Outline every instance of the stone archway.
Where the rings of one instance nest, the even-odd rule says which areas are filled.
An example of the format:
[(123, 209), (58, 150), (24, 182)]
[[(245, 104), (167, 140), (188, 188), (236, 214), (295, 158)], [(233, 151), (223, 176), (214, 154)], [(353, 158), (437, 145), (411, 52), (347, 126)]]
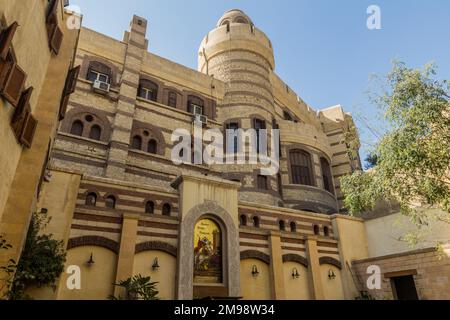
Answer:
[[(240, 264), (239, 241), (239, 235), (237, 227), (229, 213), (214, 201), (204, 201), (203, 203), (196, 206), (190, 210), (185, 216), (180, 226), (180, 232), (178, 250), (177, 290), (177, 299), (184, 300), (189, 300), (194, 298), (193, 268), (194, 264), (193, 252), (194, 234), (194, 227), (198, 220), (204, 217), (214, 219), (221, 227), (223, 234), (223, 285), (228, 297), (240, 297), (240, 277), (239, 272)], [(217, 287), (212, 286), (212, 293), (219, 291)]]

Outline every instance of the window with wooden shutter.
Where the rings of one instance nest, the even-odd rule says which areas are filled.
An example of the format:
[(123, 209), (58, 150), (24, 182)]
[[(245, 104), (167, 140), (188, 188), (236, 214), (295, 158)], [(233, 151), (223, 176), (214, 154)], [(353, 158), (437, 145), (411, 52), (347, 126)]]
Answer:
[(49, 43), (49, 46), (52, 52), (57, 55), (59, 52), (62, 43), (63, 35), (62, 31), (58, 26), (57, 14), (57, 10), (60, 0), (50, 0), (47, 14), (46, 19), (46, 25)]
[(80, 69), (80, 65), (69, 70), (69, 72), (66, 80), (65, 91), (65, 95), (69, 95), (73, 93), (75, 90), (78, 77)]
[(32, 116), (31, 112), (28, 112), (24, 126), (20, 140), (21, 143), (28, 148), (31, 148), (32, 143), (37, 126), (37, 120)]
[(27, 76), (25, 72), (15, 63), (14, 63), (8, 75), (5, 83), (2, 89), (1, 93), (3, 97), (15, 107), (18, 105), (25, 83)]
[(5, 60), (0, 60), (0, 93), (2, 92), (7, 80), (10, 73), (15, 63), (13, 58), (11, 52), (10, 52)]
[(61, 30), (57, 25), (56, 27), (50, 40), (50, 47), (52, 51), (53, 51), (55, 55), (58, 55), (60, 50), (63, 38), (63, 34)]
[(70, 95), (75, 91), (77, 81), (80, 69), (80, 66), (77, 66), (77, 67), (70, 69), (67, 76), (65, 84), (63, 93), (61, 99), (59, 114), (59, 120), (65, 119), (64, 118), (69, 100)]
[(55, 23), (57, 19), (57, 10), (59, 2), (59, 0), (49, 0), (49, 4), (46, 19), (46, 23), (48, 24)]
[(8, 55), (13, 37), (16, 31), (18, 26), (19, 26), (17, 22), (15, 22), (12, 24), (7, 28), (1, 32), (0, 37), (0, 59), (5, 60), (6, 60)]
[(14, 113), (11, 121), (11, 125), (14, 133), (16, 137), (19, 142), (21, 137), (28, 113), (32, 112), (31, 111), (29, 104), (30, 99), (33, 91), (33, 87), (30, 87), (23, 92), (20, 99), (19, 103)]

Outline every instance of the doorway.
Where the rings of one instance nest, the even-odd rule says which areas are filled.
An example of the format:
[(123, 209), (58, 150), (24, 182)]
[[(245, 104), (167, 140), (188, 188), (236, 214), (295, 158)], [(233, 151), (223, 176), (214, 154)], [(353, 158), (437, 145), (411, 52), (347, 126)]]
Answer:
[(419, 300), (415, 284), (413, 275), (403, 276), (395, 277), (391, 278), (391, 283), (394, 295), (397, 300)]

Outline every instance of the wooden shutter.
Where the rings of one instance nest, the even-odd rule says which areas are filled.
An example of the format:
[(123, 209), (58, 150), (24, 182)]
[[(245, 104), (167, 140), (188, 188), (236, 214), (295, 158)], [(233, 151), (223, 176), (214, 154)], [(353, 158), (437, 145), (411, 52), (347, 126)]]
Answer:
[(25, 73), (15, 62), (9, 74), (4, 87), (1, 92), (5, 99), (9, 102), (15, 107), (18, 105), (23, 89), (25, 82), (27, 77)]
[(50, 157), (52, 146), (52, 141), (50, 138), (48, 145), (48, 147), (45, 159), (42, 167), (39, 181), (37, 189), (37, 193), (38, 197), (39, 197), (41, 190), (42, 184), (45, 178), (48, 165), (49, 161), (50, 161)]
[(20, 142), (28, 148), (30, 148), (33, 140), (37, 125), (37, 120), (32, 116), (31, 112), (28, 112), (27, 115), (22, 132), (21, 139), (20, 137)]
[(53, 52), (57, 55), (58, 55), (59, 51), (60, 50), (63, 38), (63, 34), (61, 30), (58, 26), (56, 26), (50, 40), (50, 47)]
[(64, 91), (64, 95), (68, 95), (72, 94), (75, 90), (76, 84), (80, 69), (80, 66), (77, 66), (77, 67), (70, 69), (67, 76)]
[(7, 57), (5, 61), (0, 59), (0, 93), (2, 92), (7, 80), (10, 73), (14, 65), (14, 61), (10, 53)]
[(12, 40), (18, 26), (19, 26), (17, 22), (12, 23), (7, 29), (3, 30), (0, 36), (0, 59), (5, 60), (7, 59), (7, 55), (8, 55)]
[(23, 129), (27, 114), (30, 110), (29, 103), (33, 90), (33, 86), (28, 88), (22, 94), (18, 105), (14, 113), (11, 121), (11, 125), (14, 133), (19, 142), (22, 134)]
[(46, 20), (47, 23), (54, 23), (57, 17), (57, 10), (59, 2), (59, 0), (50, 0), (50, 1), (47, 13)]
[(77, 66), (77, 67), (70, 69), (67, 76), (63, 93), (61, 99), (60, 107), (59, 112), (59, 120), (60, 120), (64, 119), (68, 104), (70, 96), (75, 90), (78, 77), (80, 69), (80, 66)]
[(66, 96), (62, 96), (59, 112), (59, 120), (63, 120), (65, 116), (67, 109), (68, 104), (70, 96), (68, 95)]

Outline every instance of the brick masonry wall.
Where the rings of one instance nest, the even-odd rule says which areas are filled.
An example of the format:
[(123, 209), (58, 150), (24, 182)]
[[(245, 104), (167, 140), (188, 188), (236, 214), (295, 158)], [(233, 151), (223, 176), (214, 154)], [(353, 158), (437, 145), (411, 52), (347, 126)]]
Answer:
[(367, 290), (371, 295), (378, 299), (394, 299), (393, 288), (389, 277), (399, 275), (403, 272), (411, 272), (417, 274), (413, 275), (419, 299), (428, 300), (442, 299), (446, 300), (450, 299), (450, 247), (445, 247), (444, 252), (438, 251), (433, 248), (414, 251), (399, 254), (376, 258), (367, 259), (353, 262), (353, 267), (355, 274), (360, 280), (361, 284), (365, 286), (368, 276), (366, 272), (369, 265), (378, 265), (381, 269), (382, 282), (380, 290)]

